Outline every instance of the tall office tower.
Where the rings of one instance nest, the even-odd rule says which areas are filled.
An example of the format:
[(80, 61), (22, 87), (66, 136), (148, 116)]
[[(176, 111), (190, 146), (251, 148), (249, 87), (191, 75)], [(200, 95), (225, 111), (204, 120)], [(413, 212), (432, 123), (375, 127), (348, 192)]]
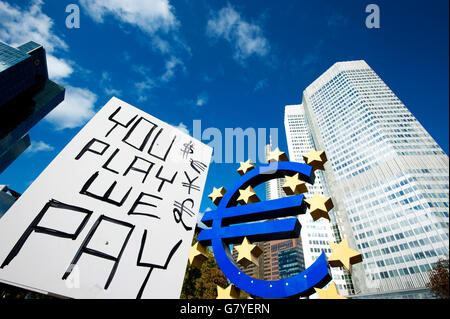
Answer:
[[(341, 240), (337, 222), (333, 210), (329, 213), (331, 221), (321, 218), (315, 222), (308, 213), (299, 216), (299, 220), (302, 226), (301, 233), (305, 264), (307, 268), (318, 258), (323, 251), (328, 257), (331, 252), (328, 242), (338, 242)], [(303, 105), (290, 105), (285, 107), (285, 113), (284, 122), (290, 161), (304, 163), (302, 155), (309, 153), (312, 148), (317, 149), (312, 136), (308, 121), (305, 116)], [(347, 271), (337, 268), (332, 268), (331, 271), (332, 278), (336, 285), (341, 295), (349, 295), (355, 292), (353, 286), (350, 276)], [(309, 199), (316, 192), (323, 196), (329, 196), (328, 192), (322, 171), (315, 171), (316, 178), (314, 185), (307, 184), (308, 192), (304, 195)]]
[(16, 48), (0, 42), (0, 173), (10, 165), (31, 143), (27, 132), (60, 103), (64, 100), (65, 89), (48, 79), (48, 75), (45, 50), (42, 46), (34, 42), (29, 42)]
[[(277, 258), (277, 253), (274, 253), (274, 256), (272, 256), (271, 249), (271, 241), (267, 242), (264, 242), (263, 250), (264, 254), (264, 280), (271, 280), (279, 271), (277, 262), (275, 262), (274, 258)], [(281, 186), (285, 183), (284, 178), (280, 178), (278, 179), (273, 179), (267, 182), (266, 183), (266, 201), (280, 198), (286, 195), (285, 194)], [(265, 146), (265, 158), (267, 159), (271, 151), (273, 151), (272, 138), (270, 138), (270, 144)]]
[[(333, 233), (332, 224), (326, 220), (321, 219), (315, 222), (310, 215), (307, 213), (298, 217), (302, 226), (301, 231), (300, 238), (296, 239), (270, 242), (270, 279), (277, 280), (283, 275), (287, 273), (291, 276), (302, 271), (313, 263), (323, 251), (328, 257), (331, 252), (327, 241), (337, 242), (337, 240)], [(302, 154), (307, 154), (314, 145), (309, 133), (302, 106), (287, 106), (285, 116), (285, 127), (290, 161), (303, 162)], [(339, 269), (332, 269), (332, 278), (335, 283), (341, 295), (348, 295), (353, 293), (353, 286), (349, 274)], [(269, 180), (266, 184), (266, 200), (271, 200), (281, 198), (287, 196), (281, 186), (286, 182), (284, 178)], [(326, 190), (321, 181), (320, 171), (317, 175), (314, 186), (307, 184), (308, 190), (307, 196), (312, 197), (315, 191), (322, 195), (327, 194)], [(289, 263), (286, 254), (290, 254), (290, 260), (296, 260), (297, 264), (289, 266), (289, 271), (282, 271)], [(273, 145), (266, 145), (266, 158), (273, 149)], [(293, 248), (288, 252), (283, 252), (283, 246), (289, 246)], [(317, 294), (313, 294), (310, 298), (318, 298)]]
[(301, 238), (294, 238), (296, 239), (280, 240), (275, 240), (270, 242), (271, 266), (272, 267), (271, 278), (270, 280), (276, 280), (285, 279), (293, 276), (305, 270), (304, 256), (301, 242)]
[(262, 242), (260, 247), (262, 248), (263, 252), (262, 256), (263, 258), (263, 280), (271, 280), (272, 273), (271, 270), (271, 259), (270, 246), (270, 242)]
[[(282, 188), (282, 186), (285, 182), (285, 178), (279, 178), (277, 179), (273, 179), (267, 182), (266, 183), (266, 200), (271, 200), (281, 198), (285, 196), (286, 196)], [(265, 150), (266, 162), (269, 155), (269, 153), (273, 151), (273, 148), (271, 138), (270, 140), (270, 144), (265, 146)]]
[(396, 293), (415, 290), (417, 298), (426, 297), (425, 286), (429, 278), (429, 271), (433, 264), (449, 253), (449, 180), (449, 158), (399, 99), (365, 61), (337, 62), (303, 92), (303, 104), (316, 146), (326, 151), (329, 160), (325, 167), (327, 186), (334, 202), (336, 217), (351, 245), (363, 254), (363, 262), (354, 266), (352, 274), (357, 292), (363, 295), (375, 293), (381, 296), (395, 298)]

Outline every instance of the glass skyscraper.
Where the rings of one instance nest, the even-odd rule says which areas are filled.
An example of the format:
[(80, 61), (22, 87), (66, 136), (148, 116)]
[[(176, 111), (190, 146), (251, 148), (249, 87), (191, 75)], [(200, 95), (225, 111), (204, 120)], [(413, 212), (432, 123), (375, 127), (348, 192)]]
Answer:
[(27, 132), (60, 103), (64, 100), (65, 89), (48, 79), (46, 56), (44, 47), (31, 41), (16, 48), (0, 42), (0, 173), (10, 165), (31, 143)]
[[(336, 220), (333, 210), (329, 213), (331, 221), (321, 218), (315, 222), (308, 213), (299, 216), (299, 220), (302, 226), (301, 232), (302, 244), (305, 262), (305, 266), (308, 267), (319, 257), (323, 250), (328, 257), (331, 253), (328, 242), (340, 242), (340, 235)], [(312, 134), (304, 110), (303, 105), (287, 105), (285, 109), (284, 122), (290, 161), (304, 163), (302, 155), (308, 153), (312, 148), (316, 148)], [(355, 293), (350, 276), (347, 271), (337, 268), (332, 268), (331, 271), (332, 278), (340, 294), (345, 296)], [(315, 171), (316, 177), (314, 185), (307, 184), (308, 192), (304, 195), (310, 199), (316, 191), (322, 196), (329, 196), (329, 194), (322, 171)], [(284, 192), (281, 188), (280, 192)]]
[(329, 193), (333, 199), (335, 220), (343, 236), (348, 238), (350, 245), (362, 253), (364, 262), (353, 266), (352, 277), (356, 294), (389, 293), (425, 288), (429, 278), (429, 272), (434, 263), (449, 254), (449, 158), (401, 101), (364, 60), (336, 63), (304, 90), (302, 102), (311, 136), (317, 149), (325, 150), (328, 158), (324, 175)]
[[(331, 253), (328, 243), (328, 241), (335, 242), (339, 240), (339, 230), (332, 227), (337, 223), (331, 223), (327, 220), (321, 219), (314, 221), (310, 215), (308, 213), (298, 216), (301, 226), (300, 238), (296, 239), (283, 240), (270, 242), (270, 247), (265, 247), (265, 251), (270, 248), (270, 267), (269, 271), (270, 275), (269, 279), (274, 280), (287, 278), (299, 273), (310, 266), (319, 256), (323, 250), (328, 257)], [(285, 128), (289, 153), (289, 161), (304, 163), (302, 155), (307, 153), (315, 146), (307, 123), (302, 105), (293, 105), (285, 107)], [(349, 274), (341, 269), (335, 268), (331, 270), (332, 279), (335, 283), (340, 294), (346, 296), (354, 293), (352, 281)], [(281, 186), (285, 183), (284, 177), (266, 182), (266, 199), (271, 200), (281, 198), (287, 196)], [(314, 192), (318, 192), (322, 196), (328, 196), (323, 175), (316, 171), (316, 177), (314, 185), (307, 184), (308, 192), (305, 194), (308, 199), (313, 196)], [(279, 252), (278, 246), (291, 245), (294, 240), (297, 244), (288, 251)], [(266, 157), (272, 149), (271, 144), (266, 147)], [(313, 294), (310, 298), (318, 298), (317, 294)], [(330, 217), (334, 215), (331, 211)]]
[(271, 280), (285, 279), (295, 275), (305, 270), (304, 256), (300, 238), (295, 238), (297, 239), (279, 240), (271, 241), (270, 244), (271, 268), (272, 266), (271, 276)]

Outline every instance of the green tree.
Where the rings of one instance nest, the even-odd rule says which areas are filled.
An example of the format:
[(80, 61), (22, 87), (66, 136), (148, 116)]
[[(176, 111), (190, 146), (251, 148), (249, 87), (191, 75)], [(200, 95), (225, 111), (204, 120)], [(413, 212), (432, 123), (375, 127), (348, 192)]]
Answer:
[(196, 281), (201, 277), (201, 273), (199, 269), (190, 265), (188, 265), (185, 272), (184, 281), (180, 298), (183, 299), (195, 299), (199, 298), (198, 293), (196, 289)]
[(228, 286), (228, 280), (223, 274), (218, 265), (212, 253), (208, 250), (208, 260), (204, 262), (201, 268), (201, 276), (196, 280), (195, 287), (199, 298), (204, 299), (215, 299), (217, 296), (217, 286), (225, 287)]
[[(208, 248), (207, 253), (208, 258), (202, 265), (200, 270), (190, 265), (187, 266), (180, 298), (183, 299), (215, 299), (217, 296), (217, 287), (218, 285), (225, 289), (229, 284), (228, 279), (224, 276), (217, 263), (212, 252)], [(240, 294), (240, 299), (246, 299), (249, 295), (242, 290)], [(196, 233), (192, 243), (193, 245), (196, 241), (198, 233)]]
[(0, 284), (0, 299), (54, 299), (54, 297), (42, 294), (36, 292), (32, 292), (21, 288), (8, 285), (1, 283)]
[(445, 259), (440, 259), (435, 265), (432, 270), (430, 274), (430, 280), (427, 286), (436, 297), (444, 299), (449, 299), (449, 261), (448, 257)]
[(208, 249), (207, 254), (208, 258), (202, 265), (200, 270), (190, 265), (187, 266), (182, 290), (181, 297), (183, 299), (215, 299), (217, 296), (217, 285), (223, 287), (227, 287), (227, 280), (218, 266), (212, 253)]

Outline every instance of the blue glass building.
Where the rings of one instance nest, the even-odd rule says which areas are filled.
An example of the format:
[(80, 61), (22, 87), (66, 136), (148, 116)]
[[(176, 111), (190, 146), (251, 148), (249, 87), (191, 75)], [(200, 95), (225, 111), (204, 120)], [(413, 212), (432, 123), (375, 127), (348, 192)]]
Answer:
[(304, 261), (303, 251), (297, 247), (294, 248), (278, 252), (279, 277), (281, 279), (285, 279), (293, 276), (305, 270)]
[(271, 275), (271, 280), (275, 280), (286, 279), (296, 275), (304, 270), (305, 270), (305, 262), (301, 238), (294, 238), (296, 239), (280, 240), (270, 241), (270, 253)]
[(0, 185), (0, 218), (5, 214), (14, 203), (14, 202), (22, 195), (10, 189), (6, 186), (4, 185)]
[(15, 48), (0, 42), (0, 174), (31, 144), (28, 134), (29, 130), (65, 99), (65, 89), (49, 79), (48, 74), (45, 49), (40, 45), (32, 41)]

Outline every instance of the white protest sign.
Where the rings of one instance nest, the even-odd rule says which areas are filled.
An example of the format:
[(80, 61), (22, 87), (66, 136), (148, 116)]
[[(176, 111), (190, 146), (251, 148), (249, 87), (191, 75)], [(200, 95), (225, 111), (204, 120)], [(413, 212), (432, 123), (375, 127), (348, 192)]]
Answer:
[(0, 280), (14, 285), (74, 298), (179, 298), (212, 152), (211, 148), (163, 122), (114, 97), (109, 101), (60, 153), (0, 220)]

